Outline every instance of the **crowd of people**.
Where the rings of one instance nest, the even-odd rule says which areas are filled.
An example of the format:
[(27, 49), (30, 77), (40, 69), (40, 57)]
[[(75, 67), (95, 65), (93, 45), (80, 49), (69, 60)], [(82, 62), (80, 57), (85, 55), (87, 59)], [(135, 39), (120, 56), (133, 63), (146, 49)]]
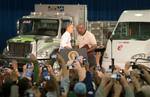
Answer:
[[(109, 68), (108, 70), (104, 69), (101, 65), (101, 60), (102, 52), (99, 50), (95, 50), (97, 44), (94, 35), (86, 30), (84, 24), (79, 24), (77, 27), (77, 31), (79, 32), (79, 36), (77, 40), (78, 48), (83, 48), (83, 47), (87, 48), (88, 60), (81, 55), (77, 56), (72, 60), (66, 61), (60, 52), (55, 52), (51, 55), (49, 60), (43, 61), (38, 61), (35, 56), (31, 54), (29, 59), (27, 59), (21, 69), (18, 64), (17, 60), (13, 59), (6, 65), (6, 60), (1, 60), (0, 65), (0, 97), (150, 97), (150, 85), (149, 87), (150, 81), (150, 68), (145, 66), (141, 64), (137, 64), (133, 62), (127, 62), (124, 69), (121, 69), (118, 65), (113, 68)], [(66, 32), (62, 36), (59, 51), (66, 49), (71, 49), (72, 47), (70, 42), (71, 40), (71, 35), (70, 35), (73, 31), (73, 25), (69, 24), (66, 29)]]
[[(46, 61), (43, 63), (39, 63), (33, 55), (32, 54), (30, 58), (28, 61), (24, 66), (23, 64), (23, 69), (21, 73), (18, 69), (18, 65), (16, 60), (12, 60), (9, 66), (2, 65), (2, 61), (1, 63), (0, 72), (0, 97), (150, 97), (150, 93), (149, 92), (150, 88), (149, 83), (150, 85), (150, 79), (149, 68), (141, 64), (137, 65), (138, 64), (131, 65), (131, 63), (127, 62), (125, 66), (125, 69), (120, 69), (117, 65), (114, 69), (113, 71), (114, 72), (103, 69), (99, 64), (100, 56), (100, 52), (96, 52), (96, 63), (97, 64), (92, 67), (89, 66), (89, 64), (83, 64), (83, 58), (81, 55), (72, 62), (65, 62), (62, 56), (58, 53), (56, 53), (55, 61)], [(58, 65), (60, 66), (56, 66), (56, 64)], [(69, 67), (72, 66), (72, 68)]]

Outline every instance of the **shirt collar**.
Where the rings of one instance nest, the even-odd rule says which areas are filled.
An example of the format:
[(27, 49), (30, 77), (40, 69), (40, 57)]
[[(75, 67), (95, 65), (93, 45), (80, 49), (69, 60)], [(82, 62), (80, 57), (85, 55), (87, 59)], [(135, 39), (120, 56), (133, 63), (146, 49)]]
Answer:
[(71, 34), (67, 31), (66, 32), (67, 34)]

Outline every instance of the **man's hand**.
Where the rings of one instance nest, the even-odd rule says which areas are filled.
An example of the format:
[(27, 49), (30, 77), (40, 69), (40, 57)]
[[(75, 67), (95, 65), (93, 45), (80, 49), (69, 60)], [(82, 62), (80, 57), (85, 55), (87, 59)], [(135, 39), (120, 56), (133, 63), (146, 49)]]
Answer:
[(125, 70), (129, 70), (130, 66), (131, 68), (130, 62), (126, 62), (125, 65)]
[(114, 93), (113, 97), (120, 97), (120, 95), (123, 89), (120, 83), (118, 82), (120, 81), (115, 81), (113, 86), (114, 92)]
[(96, 65), (100, 66), (99, 62), (101, 57), (101, 53), (100, 52), (96, 52)]
[(107, 97), (113, 85), (113, 80), (109, 77), (105, 75), (102, 79), (100, 86), (104, 89), (103, 90), (105, 97)]
[(79, 61), (77, 59), (74, 64), (74, 69), (76, 69), (78, 73), (79, 79), (79, 81), (83, 81), (85, 79), (86, 75), (86, 71), (85, 67), (81, 67), (81, 65)]
[(124, 76), (121, 76), (120, 82), (123, 87), (126, 88), (124, 87), (129, 87), (128, 83)]
[(97, 44), (93, 44), (95, 45), (91, 45), (93, 46), (87, 50), (87, 53), (89, 53), (95, 50), (97, 46)]
[(142, 70), (144, 74), (143, 74), (146, 81), (150, 86), (150, 76), (149, 72), (145, 69), (142, 69)]
[(104, 73), (98, 70), (96, 70), (96, 72), (99, 78), (102, 78), (106, 75)]

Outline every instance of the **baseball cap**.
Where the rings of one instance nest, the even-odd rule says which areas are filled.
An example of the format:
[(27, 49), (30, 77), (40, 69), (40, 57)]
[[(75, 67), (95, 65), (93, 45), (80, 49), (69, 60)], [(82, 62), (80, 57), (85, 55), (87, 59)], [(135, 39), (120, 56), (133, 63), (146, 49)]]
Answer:
[(80, 82), (79, 82), (75, 84), (74, 88), (74, 92), (77, 94), (82, 94), (80, 95), (86, 94), (87, 90), (86, 89), (86, 85), (84, 83)]

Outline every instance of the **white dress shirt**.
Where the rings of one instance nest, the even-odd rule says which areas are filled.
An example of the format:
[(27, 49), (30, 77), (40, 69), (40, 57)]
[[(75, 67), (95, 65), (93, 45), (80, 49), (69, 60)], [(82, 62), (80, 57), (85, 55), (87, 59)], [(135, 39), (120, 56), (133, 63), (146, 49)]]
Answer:
[(66, 47), (72, 48), (71, 43), (71, 36), (69, 32), (67, 31), (62, 35), (60, 45), (60, 49), (64, 49)]

